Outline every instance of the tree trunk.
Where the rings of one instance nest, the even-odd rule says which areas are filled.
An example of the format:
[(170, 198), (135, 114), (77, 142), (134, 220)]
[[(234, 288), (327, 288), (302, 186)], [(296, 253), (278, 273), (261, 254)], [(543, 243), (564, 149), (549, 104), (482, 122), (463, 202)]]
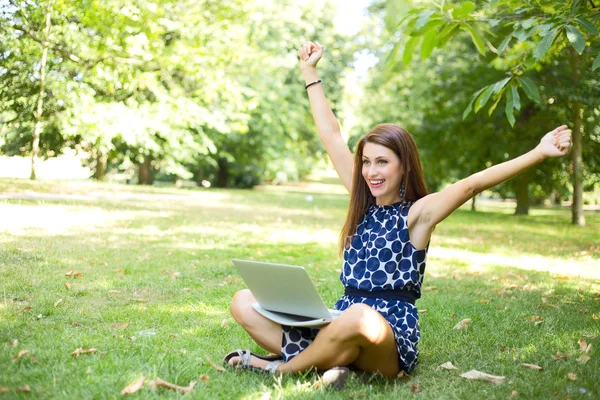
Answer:
[(528, 215), (529, 207), (529, 197), (528, 188), (529, 178), (526, 174), (522, 174), (514, 178), (515, 192), (516, 196), (517, 204), (515, 211), (515, 215)]
[[(582, 148), (582, 115), (583, 111), (581, 101), (573, 102), (571, 111), (573, 123), (572, 133), (573, 143), (572, 153), (573, 175), (573, 193), (572, 214), (572, 224), (581, 226), (585, 226), (585, 218), (583, 212), (583, 171)], [(580, 75), (579, 65), (580, 57), (572, 47), (569, 47), (571, 57), (570, 61), (572, 72), (571, 77), (576, 88), (579, 85)]]
[(226, 187), (228, 186), (229, 176), (229, 170), (227, 161), (223, 160), (224, 159), (219, 159), (218, 162), (218, 170), (216, 180), (216, 186), (219, 187)]
[(471, 205), (471, 211), (476, 212), (474, 211), (478, 211), (476, 209), (476, 200), (477, 196), (475, 196), (472, 198)]
[(105, 178), (106, 169), (107, 165), (107, 161), (108, 155), (100, 150), (97, 150), (95, 156), (95, 166), (93, 178), (99, 181), (103, 181)]
[(153, 185), (153, 175), (151, 167), (153, 159), (151, 155), (145, 155), (143, 163), (139, 164), (138, 177), (138, 184), (143, 185)]
[(51, 23), (51, 4), (49, 4), (46, 13), (46, 25), (44, 31), (44, 36), (42, 56), (40, 63), (40, 88), (36, 111), (34, 112), (35, 124), (32, 141), (32, 147), (31, 170), (30, 179), (33, 180), (37, 179), (36, 172), (36, 162), (39, 152), (39, 145), (42, 128), (42, 118), (45, 90), (46, 66), (47, 62), (48, 40)]

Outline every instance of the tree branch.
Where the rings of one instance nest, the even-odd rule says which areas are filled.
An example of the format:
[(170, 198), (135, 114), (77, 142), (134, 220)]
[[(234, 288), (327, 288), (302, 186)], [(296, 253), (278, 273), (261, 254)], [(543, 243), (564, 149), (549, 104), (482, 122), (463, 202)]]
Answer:
[(58, 53), (64, 57), (76, 63), (82, 63), (82, 59), (68, 51), (53, 43), (44, 40), (38, 37), (35, 32), (32, 31), (21, 25), (16, 24), (9, 26), (12, 28), (23, 33), (27, 34), (31, 39), (45, 47), (50, 48)]

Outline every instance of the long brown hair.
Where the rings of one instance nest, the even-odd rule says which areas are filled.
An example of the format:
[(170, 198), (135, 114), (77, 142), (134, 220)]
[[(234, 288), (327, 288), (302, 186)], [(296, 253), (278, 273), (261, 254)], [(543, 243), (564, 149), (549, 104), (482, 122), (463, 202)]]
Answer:
[(362, 175), (362, 164), (363, 150), (366, 143), (372, 143), (384, 146), (393, 151), (400, 159), (401, 170), (404, 175), (402, 180), (405, 190), (403, 201), (416, 201), (428, 194), (416, 145), (410, 133), (400, 126), (393, 124), (379, 124), (358, 142), (355, 153), (352, 185), (348, 213), (339, 240), (340, 254), (347, 247), (356, 231), (359, 222), (369, 207), (375, 203), (375, 199)]

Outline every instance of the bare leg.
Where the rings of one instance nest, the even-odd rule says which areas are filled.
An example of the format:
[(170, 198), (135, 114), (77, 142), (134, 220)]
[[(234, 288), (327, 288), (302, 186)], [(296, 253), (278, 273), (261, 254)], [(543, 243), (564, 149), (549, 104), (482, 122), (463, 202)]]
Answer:
[[(281, 354), (282, 334), (282, 326), (266, 318), (259, 314), (252, 308), (252, 304), (257, 302), (249, 290), (241, 290), (236, 293), (233, 298), (230, 307), (230, 311), (235, 320), (243, 327), (257, 344), (268, 351), (275, 354)], [(236, 356), (230, 363), (235, 364), (239, 362)]]
[[(379, 372), (385, 376), (396, 376), (400, 370), (395, 339), (392, 329), (384, 318), (375, 310), (367, 305), (361, 304), (353, 304), (343, 315), (327, 326), (321, 329), (314, 341), (302, 352), (288, 362), (279, 365), (278, 371), (282, 373), (302, 372), (314, 368), (321, 370), (327, 369), (337, 366), (353, 365), (362, 370), (370, 372)], [(264, 368), (268, 362), (253, 357), (251, 364), (258, 367)]]

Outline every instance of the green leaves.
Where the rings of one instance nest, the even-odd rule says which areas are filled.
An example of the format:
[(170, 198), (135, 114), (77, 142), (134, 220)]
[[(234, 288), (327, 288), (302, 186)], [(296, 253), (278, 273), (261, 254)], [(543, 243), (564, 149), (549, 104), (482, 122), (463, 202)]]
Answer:
[(513, 111), (514, 103), (513, 94), (512, 90), (511, 90), (507, 92), (507, 96), (505, 106), (505, 114), (511, 126), (515, 126), (514, 125), (516, 121)]
[(518, 77), (517, 80), (525, 93), (530, 99), (534, 101), (539, 103), (540, 101), (540, 96), (537, 88), (533, 82), (527, 78), (523, 77)]
[(478, 32), (472, 25), (465, 24), (461, 26), (462, 28), (467, 30), (470, 34), (473, 42), (475, 46), (481, 55), (485, 55), (486, 51), (486, 49), (483, 38), (481, 36)]
[(585, 48), (586, 42), (585, 44), (585, 39), (579, 30), (575, 27), (571, 25), (566, 25), (566, 34), (569, 41), (572, 45), (575, 50), (581, 55)]
[(599, 36), (599, 32), (598, 30), (590, 21), (580, 18), (576, 18), (575, 20), (591, 34), (595, 36)]
[(594, 71), (598, 68), (600, 67), (600, 55), (598, 55), (596, 59), (594, 61), (592, 65), (592, 71)]
[(456, 19), (461, 19), (466, 17), (470, 14), (475, 10), (475, 3), (470, 1), (466, 1), (461, 3), (456, 7), (452, 10), (452, 16)]
[(559, 28), (555, 28), (547, 33), (538, 44), (535, 49), (533, 53), (535, 59), (539, 61), (548, 53), (551, 47), (559, 32)]

